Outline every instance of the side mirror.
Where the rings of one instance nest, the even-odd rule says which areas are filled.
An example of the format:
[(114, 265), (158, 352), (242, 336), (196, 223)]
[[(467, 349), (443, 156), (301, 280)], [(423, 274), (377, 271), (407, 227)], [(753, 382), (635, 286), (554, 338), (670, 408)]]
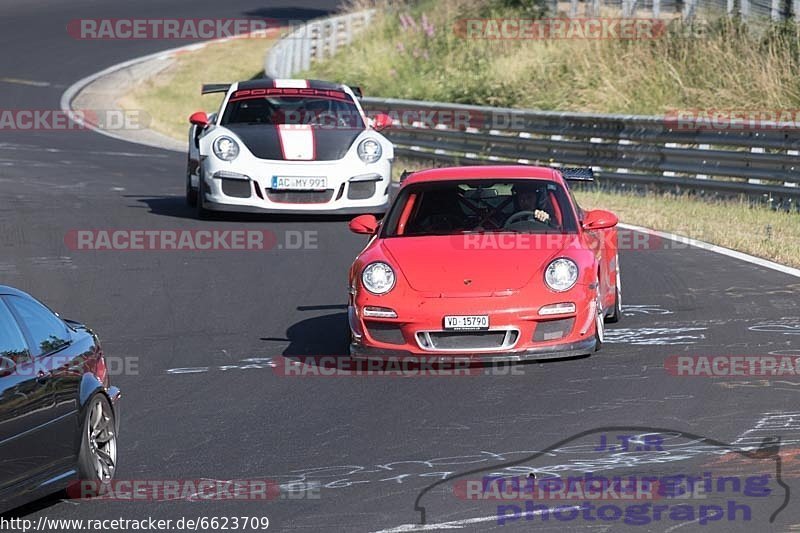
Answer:
[(390, 115), (383, 113), (378, 113), (372, 117), (372, 128), (376, 131), (381, 131), (391, 126), (393, 121)]
[(4, 377), (10, 375), (14, 370), (17, 364), (13, 360), (9, 358), (4, 356), (0, 356), (0, 377)]
[(604, 210), (592, 210), (587, 213), (583, 223), (583, 228), (590, 231), (606, 229), (616, 226), (618, 222), (618, 217), (612, 212)]
[(349, 228), (353, 233), (362, 234), (373, 235), (376, 231), (378, 227), (378, 222), (375, 216), (370, 214), (364, 214), (366, 215), (361, 215), (351, 220), (349, 224)]
[(199, 111), (192, 114), (189, 118), (190, 123), (197, 126), (204, 128), (209, 125), (209, 118), (205, 111)]

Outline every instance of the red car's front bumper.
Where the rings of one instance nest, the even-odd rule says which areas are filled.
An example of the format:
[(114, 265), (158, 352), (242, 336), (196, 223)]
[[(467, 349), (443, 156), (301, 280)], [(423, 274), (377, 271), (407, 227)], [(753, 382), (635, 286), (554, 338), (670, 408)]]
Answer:
[[(485, 361), (514, 361), (569, 357), (589, 354), (596, 350), (595, 332), (597, 312), (592, 291), (583, 290), (578, 289), (551, 296), (553, 301), (543, 301), (531, 306), (529, 298), (519, 293), (509, 296), (420, 298), (416, 301), (377, 301), (373, 296), (357, 297), (347, 310), (351, 332), (351, 356), (355, 358), (381, 359), (399, 356), (410, 356), (441, 360), (470, 359)], [(454, 331), (444, 329), (443, 320), (446, 315), (489, 315), (489, 330)], [(563, 302), (575, 303), (575, 312), (552, 315), (540, 315), (542, 306)], [(378, 306), (395, 310), (397, 318), (364, 317), (365, 306)]]

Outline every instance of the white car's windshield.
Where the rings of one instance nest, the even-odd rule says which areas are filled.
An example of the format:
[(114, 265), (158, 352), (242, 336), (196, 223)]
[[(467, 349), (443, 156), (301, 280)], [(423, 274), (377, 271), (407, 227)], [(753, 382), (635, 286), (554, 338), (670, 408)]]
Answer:
[(262, 89), (256, 90), (238, 91), (232, 95), (226, 107), (221, 120), (221, 125), (250, 124), (287, 125), (312, 125), (320, 127), (364, 129), (364, 123), (357, 107), (349, 95), (343, 91), (308, 89)]

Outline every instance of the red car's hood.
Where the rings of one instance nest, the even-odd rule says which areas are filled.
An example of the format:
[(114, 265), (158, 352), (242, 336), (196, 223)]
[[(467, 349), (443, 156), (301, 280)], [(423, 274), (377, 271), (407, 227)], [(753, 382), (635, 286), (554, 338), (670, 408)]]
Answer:
[(386, 256), (403, 274), (414, 290), (447, 294), (461, 293), (476, 294), (519, 289), (529, 283), (532, 277), (540, 274), (552, 258), (562, 253), (564, 249), (578, 246), (578, 235), (483, 234), (473, 235), (386, 238), (380, 242), (380, 247)]

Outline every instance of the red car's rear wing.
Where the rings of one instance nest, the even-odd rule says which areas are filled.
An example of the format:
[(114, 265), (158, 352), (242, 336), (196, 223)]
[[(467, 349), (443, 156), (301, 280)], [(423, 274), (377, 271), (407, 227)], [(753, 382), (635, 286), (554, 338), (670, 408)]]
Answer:
[(594, 173), (591, 167), (563, 167), (558, 169), (557, 169), (561, 174), (565, 180), (571, 181), (590, 182), (594, 181)]

